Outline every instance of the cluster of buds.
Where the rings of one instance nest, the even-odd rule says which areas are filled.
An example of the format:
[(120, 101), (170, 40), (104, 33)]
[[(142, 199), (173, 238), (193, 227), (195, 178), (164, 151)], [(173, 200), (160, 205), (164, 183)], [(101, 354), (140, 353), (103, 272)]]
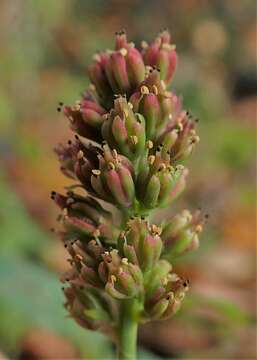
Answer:
[(188, 171), (181, 163), (192, 151), (199, 138), (196, 134), (196, 119), (183, 109), (181, 99), (172, 92), (167, 90), (173, 76), (177, 61), (175, 46), (171, 44), (169, 32), (164, 31), (149, 45), (143, 42), (141, 51), (132, 43), (128, 43), (124, 32), (117, 33), (115, 49), (96, 54), (88, 70), (91, 82), (82, 99), (73, 106), (64, 106), (63, 111), (68, 118), (76, 137), (67, 144), (57, 146), (55, 150), (63, 173), (78, 182), (64, 194), (53, 192), (51, 196), (62, 211), (58, 219), (62, 226), (57, 231), (69, 255), (70, 270), (62, 276), (66, 301), (65, 306), (73, 318), (82, 326), (91, 329), (99, 329), (116, 337), (123, 305), (127, 299), (134, 300), (141, 305), (136, 321), (143, 322), (155, 319), (167, 319), (177, 312), (188, 289), (188, 281), (175, 274), (172, 269), (173, 258), (197, 247), (199, 234), (202, 230), (203, 221), (198, 211), (192, 215), (187, 209), (160, 225), (149, 223), (148, 216), (157, 209), (171, 204), (185, 188)]

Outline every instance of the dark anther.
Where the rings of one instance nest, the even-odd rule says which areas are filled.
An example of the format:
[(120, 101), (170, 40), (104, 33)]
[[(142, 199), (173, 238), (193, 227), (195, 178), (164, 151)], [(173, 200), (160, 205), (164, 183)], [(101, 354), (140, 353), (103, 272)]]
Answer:
[(57, 112), (61, 112), (61, 108), (59, 106), (57, 109)]
[(64, 103), (60, 101), (59, 100), (59, 105), (62, 106), (64, 105)]

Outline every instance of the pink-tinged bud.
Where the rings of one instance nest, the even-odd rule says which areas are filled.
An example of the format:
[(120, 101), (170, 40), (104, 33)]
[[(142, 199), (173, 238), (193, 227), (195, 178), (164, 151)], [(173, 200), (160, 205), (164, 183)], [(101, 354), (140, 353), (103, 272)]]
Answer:
[(126, 61), (126, 68), (129, 80), (130, 85), (130, 89), (136, 88), (144, 79), (145, 75), (145, 67), (143, 59), (141, 54), (135, 47), (133, 43), (128, 43), (127, 41), (126, 34), (123, 32), (116, 34), (116, 44), (115, 49), (121, 53), (124, 57)]
[(81, 107), (82, 116), (84, 120), (88, 125), (93, 127), (94, 128), (100, 129), (101, 126), (103, 122), (103, 118), (102, 116), (107, 112), (101, 105), (94, 101), (90, 99), (85, 98), (82, 102)]
[(64, 296), (65, 294), (66, 300), (65, 307), (80, 326), (93, 330), (101, 329), (105, 328), (105, 331), (112, 332), (111, 322), (113, 322), (116, 315), (117, 308), (111, 298), (107, 296), (107, 295), (91, 286), (86, 286), (80, 285), (77, 281), (71, 285), (73, 286), (67, 288), (63, 288)]
[(103, 183), (102, 180), (102, 178), (99, 173), (93, 172), (90, 179), (91, 185), (95, 195), (99, 198), (108, 202), (108, 201), (112, 201), (111, 195), (107, 193)]
[(99, 148), (96, 147), (90, 144), (83, 144), (77, 136), (74, 143), (70, 141), (68, 146), (62, 148), (62, 152), (65, 151), (65, 159), (59, 149), (57, 151), (61, 165), (62, 171), (66, 174), (72, 173), (73, 178), (79, 179), (85, 188), (90, 192), (92, 192), (92, 188), (90, 182), (90, 177), (92, 169), (96, 168), (99, 162), (98, 157)]
[(78, 195), (73, 192), (68, 192), (66, 196), (53, 192), (52, 193), (51, 197), (62, 210), (66, 208), (67, 215), (74, 217), (83, 218), (87, 218), (95, 224), (98, 224), (103, 221), (107, 222), (111, 217), (111, 213), (107, 211), (102, 207), (98, 201), (91, 197), (85, 197)]
[(104, 289), (113, 297), (117, 299), (121, 299), (130, 298), (138, 295), (142, 291), (143, 281), (143, 277), (140, 268), (136, 265), (129, 263), (127, 258), (121, 258), (116, 250), (113, 250), (109, 253), (104, 254), (103, 259), (107, 269), (108, 269), (108, 281)]
[(64, 145), (60, 144), (59, 146), (55, 148), (55, 151), (58, 156), (58, 159), (60, 163), (60, 167), (62, 171), (65, 175), (74, 179), (78, 178), (81, 182), (86, 184), (88, 181), (88, 174), (90, 173), (91, 169), (97, 166), (98, 162), (97, 158), (98, 150), (95, 146), (88, 144), (87, 145), (82, 142), (76, 134), (75, 136), (75, 141), (68, 141), (68, 145)]
[(130, 262), (136, 265), (140, 265), (139, 264), (136, 252), (134, 246), (130, 245), (129, 245), (125, 243), (122, 248), (122, 250), (124, 254), (125, 257), (128, 258), (129, 262)]
[(118, 154), (116, 150), (112, 150), (106, 145), (104, 145), (101, 154), (98, 155), (99, 165), (98, 169), (93, 169), (90, 181), (91, 181), (92, 190), (96, 196), (108, 202), (121, 206), (127, 207), (131, 206), (134, 200), (134, 187), (133, 172), (132, 174), (133, 169), (132, 165), (127, 158)]
[(165, 31), (158, 36), (149, 46), (146, 44), (142, 51), (145, 64), (153, 67), (157, 67), (160, 70), (161, 78), (168, 85), (171, 81), (176, 67), (177, 61), (177, 56), (174, 45), (170, 44), (170, 37), (169, 32)]
[(146, 139), (145, 134), (145, 122), (143, 116), (139, 114), (135, 114), (130, 103), (123, 97), (118, 97), (114, 102), (114, 108), (107, 117), (102, 127), (102, 135), (104, 139), (109, 143), (112, 148), (116, 149), (122, 154), (126, 156), (132, 160), (136, 158), (142, 154), (145, 150), (145, 143)]
[(175, 96), (171, 97), (173, 103), (170, 118), (164, 129), (160, 132), (157, 139), (157, 143), (163, 144), (165, 149), (169, 154), (172, 162), (177, 162), (178, 160), (182, 160), (189, 156), (200, 139), (195, 130), (197, 119), (193, 119), (189, 112), (182, 110), (182, 104), (181, 100)]
[(129, 91), (130, 87), (125, 57), (119, 52), (114, 52), (110, 57), (110, 63), (113, 70), (113, 75), (115, 79), (121, 93), (126, 93)]
[[(187, 290), (189, 282), (184, 280), (180, 278), (174, 273), (172, 273), (170, 268), (166, 267), (166, 269), (162, 270), (159, 263), (157, 269), (153, 269), (152, 273), (147, 280), (149, 283), (147, 287), (148, 290), (146, 294), (144, 307), (145, 311), (145, 315), (144, 315), (146, 319), (165, 319), (169, 318), (176, 313), (180, 306)], [(165, 262), (161, 264), (165, 267)]]
[(131, 204), (132, 204), (135, 196), (135, 191), (134, 182), (132, 176), (130, 172), (125, 166), (121, 165), (117, 167), (117, 171), (120, 178), (122, 188), (126, 196), (126, 197), (130, 203)]
[(149, 235), (145, 238), (143, 243), (143, 247), (141, 251), (141, 258), (143, 259), (142, 263), (142, 267), (145, 271), (149, 270), (154, 266), (155, 266), (160, 257), (162, 249), (162, 241), (159, 235), (155, 234), (157, 235)]
[[(92, 112), (85, 114), (84, 117), (80, 105), (75, 105), (74, 107), (66, 106), (64, 108), (64, 114), (66, 115), (70, 122), (70, 126), (73, 131), (82, 136), (97, 142), (101, 142), (102, 140), (101, 134), (94, 124), (94, 126), (91, 125), (89, 120), (93, 121), (93, 117)], [(94, 121), (96, 121), (95, 119), (94, 117)], [(100, 122), (100, 120), (97, 121)], [(100, 124), (97, 125), (100, 126)]]
[(117, 202), (118, 205), (128, 207), (131, 205), (126, 195), (121, 182), (121, 179), (117, 171), (113, 169), (110, 169), (105, 172), (105, 181), (113, 197), (115, 202)]
[(166, 254), (167, 258), (172, 258), (170, 257), (181, 255), (190, 250), (192, 250), (198, 247), (199, 240), (198, 236), (202, 229), (202, 220), (200, 219), (199, 212), (197, 212), (193, 215), (187, 210), (185, 210), (180, 213), (176, 215), (164, 226), (163, 231), (162, 238), (164, 242), (166, 250)]
[(135, 47), (133, 43), (128, 43), (125, 34), (116, 34), (116, 46), (114, 51), (107, 51), (104, 53), (95, 54), (94, 61), (89, 67), (89, 75), (92, 82), (95, 86), (102, 103), (108, 108), (112, 108), (112, 99), (115, 94), (125, 94), (130, 96), (134, 89), (138, 87), (140, 83), (144, 80), (145, 74), (145, 67), (142, 55)]
[(165, 127), (168, 122), (170, 117), (173, 110), (173, 95), (166, 91), (160, 79), (160, 74), (156, 69), (149, 74), (145, 80), (141, 85), (139, 90), (132, 94), (130, 98), (130, 102), (133, 106), (134, 111), (140, 113), (144, 117), (146, 125), (146, 135), (147, 139), (155, 140), (159, 133), (165, 132)]
[(160, 120), (161, 114), (160, 105), (158, 99), (156, 95), (152, 93), (148, 93), (150, 94), (144, 94), (139, 107), (139, 112), (142, 113), (145, 119), (146, 123), (146, 135), (147, 139), (151, 139), (154, 137), (157, 124)]
[(163, 79), (168, 85), (171, 81), (176, 68), (177, 62), (177, 54), (175, 50), (172, 46), (173, 45), (169, 46), (167, 43), (164, 48), (160, 50), (157, 59), (157, 66), (160, 70), (161, 75), (161, 79)]
[(68, 231), (74, 231), (74, 234), (79, 233), (77, 234), (82, 234), (90, 236), (93, 236), (94, 231), (95, 233), (96, 228), (95, 226), (84, 220), (74, 217), (64, 216), (64, 218), (63, 222)]
[(99, 53), (94, 56), (93, 63), (89, 66), (88, 71), (89, 76), (90, 80), (96, 88), (97, 92), (101, 98), (108, 102), (110, 102), (108, 100), (112, 94), (112, 90), (108, 81), (105, 71), (107, 62), (108, 62), (109, 56), (107, 53)]
[(123, 48), (127, 48), (128, 45), (127, 38), (125, 31), (121, 30), (123, 31), (116, 32), (115, 35), (116, 36), (115, 39), (115, 50), (119, 50)]
[(120, 118), (122, 117), (118, 116), (115, 116), (112, 123), (112, 129), (111, 127), (112, 134), (116, 142), (121, 150), (123, 150), (123, 152), (126, 152), (126, 143), (128, 140), (128, 133), (125, 125), (125, 121)]
[(154, 225), (149, 228), (147, 222), (137, 217), (129, 222), (127, 225), (127, 229), (123, 235), (122, 233), (119, 240), (121, 249), (126, 256), (128, 255), (131, 261), (135, 264), (139, 264), (141, 269), (145, 272), (151, 269), (158, 261), (160, 257), (162, 249), (162, 241), (160, 237), (161, 229)]
[(145, 75), (145, 67), (144, 62), (142, 56), (138, 50), (136, 48), (130, 47), (127, 54), (126, 58), (127, 66), (127, 70), (131, 87), (132, 89), (137, 87), (144, 79)]

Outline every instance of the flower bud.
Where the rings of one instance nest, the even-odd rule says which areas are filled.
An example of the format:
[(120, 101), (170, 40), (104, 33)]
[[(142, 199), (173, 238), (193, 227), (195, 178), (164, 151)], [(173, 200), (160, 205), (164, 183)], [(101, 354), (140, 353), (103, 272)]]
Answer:
[(145, 122), (143, 116), (134, 113), (131, 107), (131, 104), (128, 103), (124, 97), (118, 97), (114, 102), (114, 108), (107, 117), (102, 127), (102, 135), (105, 140), (107, 140), (111, 147), (116, 149), (122, 154), (126, 156), (131, 160), (141, 155), (145, 149)]
[(105, 219), (107, 220), (111, 218), (111, 213), (105, 210), (98, 201), (93, 198), (89, 196), (85, 197), (77, 194), (71, 191), (68, 191), (66, 196), (53, 192), (52, 197), (60, 208), (67, 210), (67, 215), (80, 218), (85, 218), (85, 217), (89, 219), (97, 225)]
[[(102, 140), (101, 134), (98, 129), (101, 125), (102, 120), (101, 113), (98, 113), (94, 110), (88, 108), (90, 101), (87, 101), (84, 105), (83, 112), (81, 106), (81, 102), (72, 107), (68, 106), (64, 106), (64, 113), (70, 122), (70, 126), (73, 131), (80, 135), (96, 142), (101, 142)], [(103, 112), (104, 110), (100, 111)]]
[(168, 123), (164, 131), (159, 134), (157, 139), (157, 143), (163, 144), (163, 151), (169, 153), (170, 158), (173, 163), (186, 158), (190, 155), (194, 147), (200, 140), (199, 136), (196, 133), (195, 127), (197, 119), (192, 119), (190, 114), (182, 109), (181, 100), (173, 96), (174, 105), (174, 109), (172, 113), (171, 119)]
[(126, 38), (126, 34), (123, 32), (119, 33), (117, 33), (116, 38), (116, 50), (119, 50), (122, 54), (122, 51), (126, 61), (126, 67), (129, 80), (130, 88), (131, 89), (135, 88), (143, 81), (145, 74), (145, 67), (144, 62), (142, 56), (138, 50), (135, 47), (133, 43), (128, 43)]
[(91, 184), (96, 194), (101, 198), (106, 201), (108, 201), (118, 205), (119, 206), (127, 207), (131, 206), (134, 200), (135, 189), (134, 186), (133, 174), (131, 172), (131, 167), (127, 159), (117, 154), (116, 149), (110, 154), (109, 148), (105, 145), (103, 154), (99, 156), (99, 169), (92, 170)]
[(173, 109), (173, 95), (165, 90), (161, 82), (160, 78), (160, 74), (156, 69), (150, 73), (146, 79), (141, 85), (139, 90), (133, 93), (130, 98), (130, 102), (133, 106), (134, 111), (138, 112), (143, 115), (145, 119), (146, 127), (146, 139), (155, 139), (159, 132), (164, 129), (165, 124), (168, 122), (170, 116)]
[(105, 69), (106, 69), (106, 65), (109, 59), (109, 55), (105, 52), (101, 52), (101, 53), (96, 54), (93, 59), (93, 63), (89, 66), (88, 71), (89, 76), (90, 80), (95, 87), (97, 92), (99, 96), (102, 100), (102, 102), (106, 104), (108, 108), (111, 107), (112, 103), (112, 94), (113, 96), (112, 90), (107, 77)]
[(145, 207), (149, 209), (151, 209), (157, 207), (158, 202), (158, 198), (160, 193), (161, 186), (160, 179), (155, 175), (156, 174), (152, 175), (147, 184), (145, 193), (142, 201)]
[(155, 282), (155, 287), (152, 286), (151, 291), (146, 294), (144, 308), (144, 314), (143, 318), (147, 320), (158, 319), (165, 319), (169, 318), (176, 313), (179, 308), (187, 290), (188, 290), (188, 282), (180, 278), (174, 273), (166, 272), (165, 276), (159, 282)]
[[(174, 276), (177, 277), (175, 280), (176, 281), (170, 280), (166, 287), (169, 292), (168, 295), (169, 299), (169, 303), (166, 309), (163, 313), (161, 317), (161, 319), (167, 319), (175, 315), (181, 306), (183, 300), (188, 289), (189, 282), (179, 278), (180, 277)], [(172, 276), (176, 274), (172, 274), (171, 273), (171, 278)]]
[(103, 100), (103, 103), (107, 103), (109, 109), (111, 106), (111, 102), (110, 100), (114, 94), (125, 94), (130, 95), (135, 88), (143, 81), (145, 74), (145, 67), (141, 53), (136, 49), (132, 43), (128, 43), (126, 37), (125, 33), (117, 33), (116, 38), (116, 49), (113, 51), (108, 51), (104, 53), (96, 54), (94, 57), (94, 62), (89, 67), (89, 75), (91, 80), (100, 96)]
[(199, 234), (202, 230), (202, 221), (199, 212), (197, 212), (193, 215), (187, 210), (185, 210), (180, 213), (176, 215), (164, 226), (162, 236), (164, 243), (166, 251), (165, 253), (168, 258), (175, 256), (181, 255), (190, 250), (192, 250), (198, 247), (199, 240), (198, 237)]
[(91, 287), (81, 286), (75, 283), (71, 287), (63, 288), (64, 296), (65, 294), (66, 300), (65, 307), (80, 326), (93, 330), (100, 329), (104, 329), (110, 332), (112, 331), (110, 323), (115, 320), (116, 315), (115, 313), (117, 310), (115, 304), (112, 299), (102, 292)]
[(87, 94), (83, 99), (81, 103), (81, 111), (84, 122), (93, 128), (100, 129), (103, 122), (103, 115), (108, 112), (98, 103)]
[(151, 209), (157, 207), (164, 207), (170, 204), (183, 190), (185, 186), (185, 179), (188, 171), (181, 165), (176, 167), (175, 169), (169, 165), (170, 161), (170, 154), (164, 153), (163, 155), (162, 146), (159, 146), (156, 152), (148, 157), (148, 165), (144, 167), (139, 166), (139, 171), (136, 189), (138, 190), (137, 195), (145, 209)]
[(99, 166), (99, 161), (98, 156), (101, 149), (89, 143), (86, 144), (81, 141), (76, 134), (74, 142), (70, 141), (68, 142), (68, 146), (60, 145), (55, 150), (58, 156), (61, 165), (61, 169), (64, 174), (69, 177), (76, 178), (81, 182), (87, 191), (91, 193), (94, 192), (91, 185), (90, 178), (92, 170)]
[(162, 241), (160, 237), (161, 229), (154, 225), (150, 227), (148, 226), (147, 222), (138, 217), (128, 222), (126, 231), (120, 235), (118, 242), (120, 242), (120, 248), (124, 255), (129, 257), (130, 261), (135, 264), (139, 264), (140, 268), (145, 272), (151, 269), (156, 264), (160, 257), (162, 249)]
[(149, 46), (146, 43), (142, 51), (144, 60), (146, 65), (155, 66), (160, 70), (161, 78), (168, 86), (171, 81), (176, 67), (177, 61), (177, 56), (174, 45), (170, 44), (170, 35), (167, 31), (163, 31)]
[(143, 281), (143, 277), (140, 269), (138, 266), (128, 262), (128, 259), (120, 257), (116, 249), (111, 251), (112, 252), (108, 252), (103, 255), (103, 259), (106, 267), (108, 271), (108, 281), (106, 284), (105, 288), (108, 294), (117, 299), (122, 299), (134, 297), (138, 295), (142, 291)]
[(152, 271), (145, 275), (145, 287), (146, 297), (150, 298), (151, 297), (155, 294), (156, 290), (160, 288), (161, 286), (167, 282), (167, 277), (170, 272), (172, 268), (172, 266), (167, 260), (161, 259), (156, 264), (152, 269)]

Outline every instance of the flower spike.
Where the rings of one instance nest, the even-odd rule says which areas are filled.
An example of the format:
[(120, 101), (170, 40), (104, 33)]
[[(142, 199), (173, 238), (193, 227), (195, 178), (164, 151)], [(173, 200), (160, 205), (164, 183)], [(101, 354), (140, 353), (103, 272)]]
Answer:
[[(196, 120), (182, 107), (182, 99), (167, 89), (173, 77), (177, 62), (177, 54), (168, 32), (164, 31), (148, 45), (144, 41), (142, 52), (128, 41), (123, 31), (116, 33), (115, 49), (96, 53), (87, 71), (91, 82), (80, 100), (72, 106), (59, 106), (58, 111), (63, 110), (76, 137), (64, 144), (60, 144), (55, 149), (63, 174), (77, 182), (64, 194), (52, 192), (51, 197), (61, 211), (58, 220), (61, 228), (56, 230), (68, 254), (69, 270), (61, 276), (66, 309), (78, 324), (85, 328), (101, 331), (111, 337), (118, 346), (121, 359), (128, 357), (135, 360), (136, 328), (139, 323), (170, 318), (179, 310), (190, 284), (175, 273), (172, 265), (174, 258), (197, 248), (204, 221), (198, 211), (192, 214), (186, 209), (160, 224), (151, 223), (150, 216), (157, 210), (171, 205), (185, 189), (188, 171), (183, 162), (191, 153), (199, 140), (196, 130)], [(126, 345), (129, 338), (133, 343), (130, 348)]]

